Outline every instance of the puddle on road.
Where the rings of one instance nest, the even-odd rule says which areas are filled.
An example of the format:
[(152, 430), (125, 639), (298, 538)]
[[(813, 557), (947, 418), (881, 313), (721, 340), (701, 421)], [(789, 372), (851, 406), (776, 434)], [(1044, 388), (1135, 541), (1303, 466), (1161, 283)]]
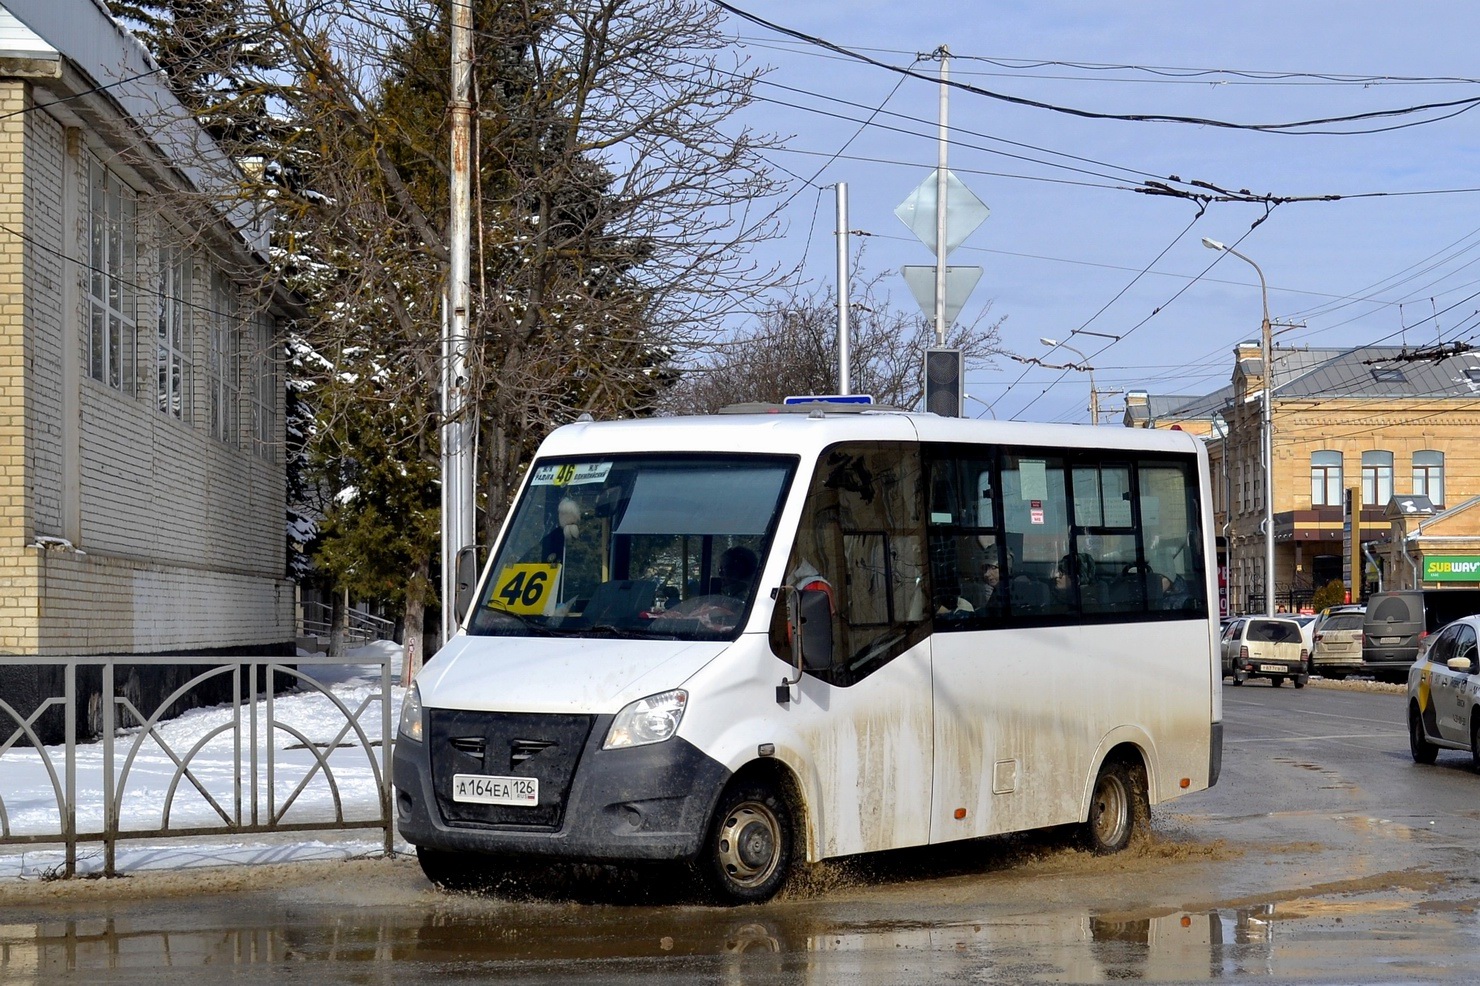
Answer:
[(289, 963), (313, 980), (316, 963), (335, 963), (323, 974), (338, 977), (394, 960), (400, 977), (434, 969), (441, 978), (570, 980), (622, 970), (624, 976), (648, 969), (699, 980), (716, 976), (748, 982), (799, 981), (899, 984), (974, 970), (993, 981), (1101, 982), (1118, 979), (1191, 981), (1247, 975), (1266, 976), (1354, 961), (1352, 943), (1380, 940), (1396, 961), (1423, 962), (1422, 953), (1440, 940), (1468, 939), (1473, 953), (1478, 899), (1429, 901), (1433, 884), (1396, 874), (1310, 888), (1284, 899), (1158, 910), (1025, 909), (919, 903), (912, 908), (867, 907), (869, 914), (910, 912), (912, 919), (858, 916), (858, 906), (813, 898), (739, 909), (534, 903), (424, 892), (388, 906), (333, 909), (224, 897), (189, 903), (141, 918), (118, 906), (107, 916), (0, 925), (0, 981), (10, 986), (39, 986), (60, 973), (199, 968), (206, 984), (218, 969), (255, 979)]
[[(374, 981), (393, 968), (396, 978), (515, 982), (632, 981), (645, 974), (691, 982), (848, 982), (887, 986), (946, 981), (1036, 982), (1175, 981), (1274, 976), (1290, 979), (1369, 981), (1362, 963), (1376, 953), (1399, 980), (1430, 972), (1437, 955), (1473, 956), (1480, 948), (1480, 884), (1433, 871), (1391, 870), (1303, 884), (1272, 896), (1222, 880), (1173, 882), (1167, 874), (1188, 864), (1239, 862), (1245, 847), (1155, 836), (1114, 857), (1099, 857), (1032, 840), (892, 853), (821, 864), (771, 904), (733, 909), (707, 907), (682, 899), (655, 873), (567, 872), (563, 883), (539, 874), (486, 895), (446, 894), (429, 888), (410, 860), (152, 875), (138, 879), (38, 886), (32, 904), (11, 899), (0, 913), (0, 984), (35, 986), (98, 969), (128, 981), (153, 969), (200, 970), (195, 986), (296, 976), (308, 981)], [(1103, 902), (1145, 900), (1153, 882), (1167, 907), (1107, 907)]]

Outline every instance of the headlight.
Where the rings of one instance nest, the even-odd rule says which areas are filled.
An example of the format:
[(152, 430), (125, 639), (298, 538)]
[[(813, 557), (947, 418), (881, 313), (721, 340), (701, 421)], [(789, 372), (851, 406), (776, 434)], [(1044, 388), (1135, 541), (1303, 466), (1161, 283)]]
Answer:
[(398, 734), (419, 743), (423, 740), (423, 712), (419, 694), (419, 687), (414, 683), (406, 693), (402, 704)]
[(616, 716), (603, 743), (603, 749), (612, 749), (634, 747), (666, 741), (676, 733), (687, 704), (687, 692), (679, 689), (657, 694), (631, 703)]

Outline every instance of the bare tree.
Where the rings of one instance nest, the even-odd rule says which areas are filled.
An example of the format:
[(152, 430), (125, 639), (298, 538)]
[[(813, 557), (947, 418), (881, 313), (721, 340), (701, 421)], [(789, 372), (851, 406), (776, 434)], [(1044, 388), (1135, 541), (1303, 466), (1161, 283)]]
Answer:
[[(770, 285), (770, 274), (748, 259), (747, 249), (777, 230), (767, 199), (775, 189), (760, 154), (770, 142), (735, 122), (758, 76), (721, 29), (722, 12), (704, 0), (474, 0), (476, 148), (470, 367), (485, 532), (495, 530), (521, 470), (546, 432), (586, 411), (598, 417), (651, 413), (673, 375), (673, 356), (709, 342), (726, 313)], [(405, 599), (408, 624), (419, 623), (438, 544), (423, 533), (435, 527), (443, 293), (448, 267), (448, 0), (231, 0), (230, 32), (217, 17), (202, 23), (191, 1), (139, 0), (135, 17), (150, 16), (157, 44), (187, 78), (188, 106), (209, 119), (233, 160), (253, 165), (218, 182), (250, 205), (273, 205), (280, 272), (309, 307), (292, 349), (314, 417), (307, 438), (328, 498), (318, 557), (354, 590)], [(271, 52), (271, 59), (225, 59), (210, 74), (193, 69), (216, 52)]]
[[(753, 402), (781, 402), (786, 396), (838, 393), (839, 377), (836, 298), (818, 292), (771, 301), (764, 307), (753, 325), (707, 351), (664, 398), (666, 413), (712, 413), (725, 405)], [(913, 409), (923, 398), (922, 362), (925, 349), (936, 344), (933, 325), (917, 313), (896, 310), (882, 290), (882, 274), (854, 287), (850, 309), (850, 391), (871, 395), (877, 403)], [(969, 368), (984, 365), (999, 349), (1000, 320), (985, 324), (986, 312), (970, 325), (953, 327), (946, 345), (963, 350)]]

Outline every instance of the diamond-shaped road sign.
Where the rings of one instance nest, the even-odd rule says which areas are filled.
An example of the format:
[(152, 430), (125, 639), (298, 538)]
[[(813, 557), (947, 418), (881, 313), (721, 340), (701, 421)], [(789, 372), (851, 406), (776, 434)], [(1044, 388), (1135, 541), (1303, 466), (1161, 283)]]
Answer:
[[(963, 242), (988, 217), (990, 209), (948, 170), (947, 172), (945, 250), (946, 256)], [(937, 219), (936, 214), (938, 168), (895, 209), (895, 213), (930, 250), (936, 250)]]
[[(978, 266), (946, 266), (945, 308), (944, 315), (946, 326), (952, 325), (977, 284), (982, 273), (982, 268)], [(906, 265), (900, 269), (913, 295), (924, 313), (932, 319), (935, 314), (936, 268), (932, 265)]]

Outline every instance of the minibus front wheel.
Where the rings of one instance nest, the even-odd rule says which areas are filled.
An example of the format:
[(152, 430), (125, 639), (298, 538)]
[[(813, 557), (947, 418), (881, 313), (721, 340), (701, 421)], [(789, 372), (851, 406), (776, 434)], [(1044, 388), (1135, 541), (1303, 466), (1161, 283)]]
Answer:
[(763, 779), (751, 778), (734, 781), (722, 794), (697, 863), (702, 879), (719, 902), (734, 904), (763, 902), (775, 895), (784, 884), (792, 869), (796, 842), (792, 813), (784, 797), (772, 784)]

